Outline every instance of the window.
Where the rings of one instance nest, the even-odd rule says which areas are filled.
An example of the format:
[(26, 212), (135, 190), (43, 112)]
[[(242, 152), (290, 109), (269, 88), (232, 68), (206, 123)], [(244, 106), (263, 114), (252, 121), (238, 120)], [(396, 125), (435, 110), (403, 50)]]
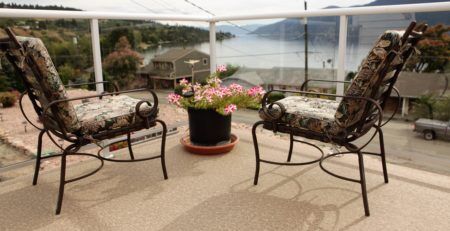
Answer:
[(203, 60), (203, 65), (208, 65), (208, 58), (203, 58), (203, 59), (202, 62)]

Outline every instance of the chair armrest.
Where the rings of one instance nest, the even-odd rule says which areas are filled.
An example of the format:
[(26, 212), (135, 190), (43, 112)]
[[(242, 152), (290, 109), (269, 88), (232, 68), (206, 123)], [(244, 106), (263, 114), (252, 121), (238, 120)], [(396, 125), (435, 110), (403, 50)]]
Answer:
[(304, 82), (301, 86), (301, 91), (305, 91), (305, 87), (306, 88), (308, 83), (311, 82), (326, 82), (343, 83), (351, 83), (351, 81), (345, 81), (333, 80), (329, 80), (313, 79), (308, 79), (308, 80)]
[(37, 129), (39, 130), (43, 130), (44, 129), (38, 126), (33, 122), (29, 119), (24, 110), (23, 105), (23, 100), (24, 96), (28, 94), (28, 93), (29, 92), (25, 91), (21, 93), (19, 100), (19, 106), (22, 114), (27, 122)]
[[(267, 92), (266, 92), (262, 100), (262, 108), (264, 115), (272, 120), (277, 120), (281, 118), (285, 112), (285, 108), (284, 107), (281, 103), (275, 102), (272, 103), (267, 106), (267, 102), (269, 94), (272, 92), (294, 93), (309, 95), (324, 96), (328, 96), (345, 98), (350, 99), (357, 99), (364, 100), (371, 103), (375, 105), (377, 109), (379, 118), (378, 119), (378, 123), (377, 127), (382, 125), (382, 109), (378, 102), (372, 99), (367, 97), (351, 96), (333, 94), (325, 93), (307, 92), (305, 91), (283, 90), (271, 90)], [(269, 109), (271, 109), (275, 104), (279, 106), (281, 110), (281, 113), (277, 116), (275, 116), (269, 113)]]
[(65, 99), (58, 100), (54, 100), (44, 107), (43, 112), (44, 123), (45, 125), (45, 121), (48, 114), (48, 110), (53, 106), (63, 102), (69, 102), (73, 101), (99, 97), (112, 95), (116, 95), (126, 93), (140, 92), (147, 91), (150, 93), (153, 99), (153, 105), (150, 111), (147, 115), (142, 114), (139, 107), (142, 103), (146, 103), (147, 105), (151, 105), (150, 101), (146, 100), (142, 100), (137, 103), (136, 108), (136, 114), (142, 118), (146, 118), (154, 116), (156, 117), (156, 116), (158, 112), (158, 98), (155, 92), (149, 89), (145, 88), (140, 88), (142, 89), (137, 89), (121, 91), (110, 93), (104, 93), (86, 96), (69, 98)]

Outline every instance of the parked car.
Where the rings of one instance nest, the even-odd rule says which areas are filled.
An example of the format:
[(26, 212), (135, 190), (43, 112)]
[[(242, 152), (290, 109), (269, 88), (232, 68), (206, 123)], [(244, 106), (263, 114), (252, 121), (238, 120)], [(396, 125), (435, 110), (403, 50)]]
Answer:
[(450, 121), (447, 122), (443, 121), (428, 119), (421, 118), (414, 122), (414, 131), (423, 134), (424, 139), (428, 140), (432, 140), (438, 138), (443, 138), (450, 139)]

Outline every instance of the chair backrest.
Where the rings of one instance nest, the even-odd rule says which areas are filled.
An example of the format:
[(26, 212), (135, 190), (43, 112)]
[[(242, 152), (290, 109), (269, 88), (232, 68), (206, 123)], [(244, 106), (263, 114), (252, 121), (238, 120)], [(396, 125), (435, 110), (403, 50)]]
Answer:
[[(362, 62), (357, 74), (352, 82), (345, 92), (345, 96), (363, 97), (370, 98), (379, 103), (382, 109), (383, 109), (395, 83), (405, 63), (413, 52), (417, 43), (426, 27), (426, 26), (419, 28), (419, 32), (413, 30), (417, 23), (412, 22), (405, 31), (387, 31), (378, 39), (366, 58)], [(378, 117), (376, 111), (376, 107), (365, 100), (359, 99), (343, 98), (338, 107), (335, 117), (336, 123), (344, 130), (349, 133), (357, 129), (361, 130), (366, 129), (374, 124)]]
[[(21, 76), (31, 101), (32, 101), (37, 114), (42, 117), (44, 109), (51, 101), (67, 99), (68, 95), (56, 69), (46, 48), (42, 41), (37, 38), (15, 36), (12, 31), (8, 27), (7, 31), (9, 38), (9, 46), (2, 46), (2, 49), (8, 59), (12, 64), (19, 75)], [(45, 125), (62, 132), (74, 132), (80, 129), (80, 125), (74, 108), (71, 102), (62, 102), (50, 107), (46, 115), (50, 120)]]

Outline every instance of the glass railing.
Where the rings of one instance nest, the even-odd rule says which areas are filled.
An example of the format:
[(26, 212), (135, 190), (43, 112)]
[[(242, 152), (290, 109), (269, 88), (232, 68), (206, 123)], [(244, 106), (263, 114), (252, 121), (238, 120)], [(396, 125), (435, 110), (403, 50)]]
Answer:
[[(2, 12), (0, 27), (11, 26), (18, 35), (38, 37), (43, 40), (64, 83), (73, 84), (99, 80), (117, 81), (121, 89), (148, 87), (170, 92), (182, 78), (202, 82), (217, 65), (226, 64), (230, 71), (223, 78), (224, 84), (239, 83), (247, 87), (259, 85), (269, 89), (299, 89), (306, 78), (328, 80), (350, 80), (380, 34), (389, 29), (403, 29), (413, 20), (422, 23), (428, 23), (434, 32), (429, 34), (421, 49), (421, 54), (415, 58), (419, 65), (408, 65), (396, 84), (402, 95), (402, 105), (399, 116), (406, 118), (431, 117), (428, 105), (431, 101), (434, 118), (445, 119), (449, 98), (442, 98), (449, 93), (448, 29), (450, 4), (446, 3), (435, 4), (409, 5), (386, 8), (393, 12), (388, 14), (380, 8), (361, 8), (274, 13), (267, 15), (240, 15), (205, 17), (189, 16), (115, 13), (38, 11), (11, 10)], [(18, 107), (13, 117), (9, 114), (12, 109), (0, 108), (0, 128), (27, 137), (37, 131), (21, 117)], [(22, 92), (23, 86), (2, 57), (0, 76), (0, 91), (7, 92), (14, 89)], [(12, 149), (10, 144), (1, 143), (0, 153), (17, 153), (0, 157), (0, 169), (20, 162), (33, 159), (32, 155), (21, 156), (23, 151)], [(336, 85), (321, 82), (308, 85), (321, 91), (336, 92)], [(37, 134), (25, 142), (35, 147)], [(95, 86), (76, 86), (85, 90), (95, 90)], [(14, 129), (8, 127), (12, 119), (18, 120)], [(55, 148), (44, 148), (47, 154), (58, 150)], [(99, 27), (99, 35), (92, 29), (93, 25)], [(410, 13), (415, 11), (436, 11), (429, 13)], [(305, 32), (305, 20), (303, 16), (307, 16), (307, 29)], [(29, 115), (35, 115), (30, 106)], [(347, 33), (341, 34), (344, 25)], [(211, 33), (210, 28), (214, 29), (216, 33)], [(9, 158), (17, 155), (17, 159)]]

